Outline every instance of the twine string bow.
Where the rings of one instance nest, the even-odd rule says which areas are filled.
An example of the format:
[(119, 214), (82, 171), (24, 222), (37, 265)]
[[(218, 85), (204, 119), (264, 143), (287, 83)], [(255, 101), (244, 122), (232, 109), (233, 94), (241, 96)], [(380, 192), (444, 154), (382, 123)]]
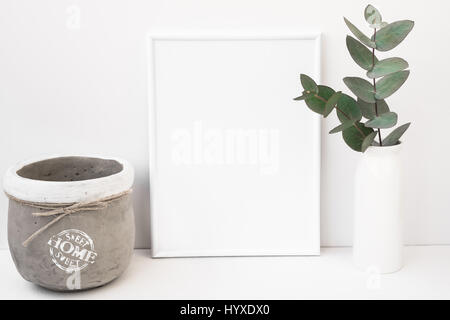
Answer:
[(108, 206), (109, 203), (131, 193), (132, 189), (130, 189), (123, 192), (110, 196), (93, 201), (85, 202), (79, 202), (66, 204), (44, 203), (27, 201), (19, 199), (8, 194), (6, 194), (9, 198), (18, 202), (34, 208), (42, 209), (48, 211), (40, 212), (33, 212), (32, 215), (36, 217), (45, 217), (56, 216), (55, 218), (29, 236), (22, 244), (24, 247), (28, 247), (31, 241), (48, 228), (68, 215), (82, 211), (96, 211), (104, 209)]

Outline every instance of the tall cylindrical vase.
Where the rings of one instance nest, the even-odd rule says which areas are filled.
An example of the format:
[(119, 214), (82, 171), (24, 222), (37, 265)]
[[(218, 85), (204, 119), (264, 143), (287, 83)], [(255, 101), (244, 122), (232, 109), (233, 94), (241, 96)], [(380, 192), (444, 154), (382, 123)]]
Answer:
[(401, 144), (385, 147), (370, 147), (362, 156), (356, 172), (355, 181), (354, 222), (353, 256), (355, 265), (360, 269), (383, 273), (392, 273), (402, 268), (402, 253), (403, 249), (401, 204), (400, 193), (401, 188), (400, 184), (401, 170), (399, 155), (401, 148)]

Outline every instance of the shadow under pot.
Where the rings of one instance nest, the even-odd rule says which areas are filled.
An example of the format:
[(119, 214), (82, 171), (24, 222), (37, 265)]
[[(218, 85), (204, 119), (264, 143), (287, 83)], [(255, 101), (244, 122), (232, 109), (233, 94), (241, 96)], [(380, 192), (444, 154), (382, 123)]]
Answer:
[(23, 162), (9, 169), (4, 178), (4, 190), (9, 198), (8, 227), (8, 241), (11, 254), (17, 269), (23, 278), (46, 288), (59, 291), (82, 290), (101, 286), (113, 280), (123, 273), (129, 264), (133, 253), (135, 234), (134, 216), (131, 195), (134, 173), (133, 169), (129, 163), (120, 159), (77, 156), (61, 156)]

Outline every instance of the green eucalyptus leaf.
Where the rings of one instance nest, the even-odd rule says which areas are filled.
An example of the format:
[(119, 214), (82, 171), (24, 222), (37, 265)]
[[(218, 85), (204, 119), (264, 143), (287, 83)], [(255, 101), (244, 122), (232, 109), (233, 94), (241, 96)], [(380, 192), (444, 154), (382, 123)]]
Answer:
[(355, 122), (355, 120), (347, 120), (347, 121), (342, 123), (338, 126), (333, 129), (328, 133), (332, 134), (337, 133), (346, 130), (348, 128), (353, 126)]
[(325, 105), (324, 115), (325, 119), (333, 110), (335, 106), (339, 100), (342, 94), (340, 91), (335, 93), (330, 97)]
[(344, 20), (346, 24), (350, 30), (355, 36), (358, 40), (359, 40), (365, 45), (371, 48), (376, 48), (376, 43), (368, 37), (365, 35), (355, 26), (348, 20), (344, 17)]
[(315, 95), (312, 93), (308, 93), (305, 91), (304, 91), (301, 96), (298, 97), (293, 99), (293, 100), (298, 101), (306, 100), (307, 99)]
[(378, 59), (376, 57), (374, 58), (372, 53), (367, 47), (357, 40), (350, 36), (347, 36), (346, 41), (347, 47), (350, 54), (354, 61), (362, 68), (366, 70), (370, 70), (373, 68), (374, 62), (377, 63)]
[(293, 100), (297, 101), (301, 101), (306, 99), (307, 97), (307, 95), (303, 94), (304, 95), (294, 98)]
[(365, 17), (366, 21), (370, 24), (370, 27), (375, 29), (379, 28), (379, 27), (382, 22), (382, 17), (380, 13), (376, 8), (371, 5), (368, 5), (365, 10)]
[(364, 139), (362, 143), (361, 150), (364, 153), (367, 149), (368, 147), (372, 145), (377, 134), (378, 133), (374, 131), (368, 135)]
[(375, 41), (376, 45), (376, 49), (380, 51), (388, 51), (394, 48), (400, 44), (406, 37), (410, 32), (414, 26), (414, 22), (409, 20), (402, 20), (404, 21), (399, 21), (389, 24), (383, 28), (376, 34)]
[(302, 85), (305, 91), (313, 92), (314, 93), (318, 93), (318, 87), (314, 80), (308, 76), (304, 74), (301, 74), (300, 77)]
[(365, 101), (371, 103), (375, 103), (375, 94), (373, 85), (371, 83), (364, 79), (356, 77), (347, 77), (343, 79), (344, 82), (351, 91), (359, 98), (360, 98)]
[(401, 71), (387, 75), (379, 80), (376, 84), (377, 91), (374, 98), (381, 100), (386, 98), (390, 96), (398, 90), (405, 82), (409, 78), (410, 71), (406, 70), (407, 71)]
[(403, 59), (394, 57), (395, 58), (390, 58), (386, 59), (376, 62), (375, 66), (368, 71), (367, 74), (368, 77), (373, 79), (382, 77), (393, 73), (407, 69), (409, 66), (407, 62)]
[(395, 145), (399, 143), (399, 140), (409, 127), (411, 123), (407, 123), (397, 128), (390, 133), (382, 142), (383, 146), (391, 146)]
[(365, 123), (366, 127), (383, 129), (390, 128), (396, 125), (397, 124), (398, 116), (395, 112), (387, 112)]
[[(359, 98), (357, 102), (359, 106), (359, 107), (364, 118), (368, 119), (372, 119), (376, 117), (375, 104), (376, 103), (368, 103), (360, 99)], [(377, 100), (377, 111), (378, 115), (381, 115), (390, 111), (390, 110), (385, 100)]]
[[(358, 152), (362, 152), (362, 144), (365, 138), (374, 131), (373, 129), (365, 127), (363, 123), (358, 122), (353, 126), (348, 128), (343, 131), (342, 132), (343, 139), (350, 148)], [(358, 126), (359, 130), (355, 127)]]
[(308, 107), (313, 111), (319, 114), (323, 115), (325, 111), (325, 107), (326, 103), (331, 97), (335, 92), (332, 88), (325, 86), (319, 85), (318, 88), (318, 92), (317, 96), (321, 97), (319, 98), (314, 95), (313, 94), (310, 98), (309, 96), (305, 101)]
[(339, 110), (337, 110), (337, 115), (340, 122), (342, 123), (346, 122), (350, 120), (353, 120), (353, 122), (362, 120), (362, 115), (359, 107), (356, 101), (351, 96), (344, 94), (342, 94), (337, 104)]

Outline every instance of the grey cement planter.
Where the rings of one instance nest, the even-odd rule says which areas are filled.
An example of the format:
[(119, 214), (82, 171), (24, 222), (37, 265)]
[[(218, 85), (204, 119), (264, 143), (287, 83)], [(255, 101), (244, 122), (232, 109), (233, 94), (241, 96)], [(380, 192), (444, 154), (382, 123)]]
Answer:
[[(4, 184), (5, 192), (10, 196), (8, 218), (8, 240), (11, 254), (17, 269), (23, 278), (41, 286), (57, 291), (82, 290), (101, 286), (115, 279), (127, 268), (133, 253), (135, 234), (135, 228), (131, 194), (127, 192), (132, 187), (134, 175), (133, 169), (129, 163), (123, 160), (113, 158), (73, 157), (61, 156), (27, 161), (10, 168), (5, 175)], [(101, 199), (105, 199), (115, 195), (120, 195), (110, 200), (104, 201), (100, 207), (84, 207), (80, 210), (66, 215), (42, 231), (24, 246), (23, 242), (36, 232), (61, 214), (46, 216), (36, 216), (32, 213), (42, 214), (49, 211), (48, 206), (67, 206), (74, 203), (88, 203)], [(45, 208), (39, 208), (36, 204), (45, 204)]]

